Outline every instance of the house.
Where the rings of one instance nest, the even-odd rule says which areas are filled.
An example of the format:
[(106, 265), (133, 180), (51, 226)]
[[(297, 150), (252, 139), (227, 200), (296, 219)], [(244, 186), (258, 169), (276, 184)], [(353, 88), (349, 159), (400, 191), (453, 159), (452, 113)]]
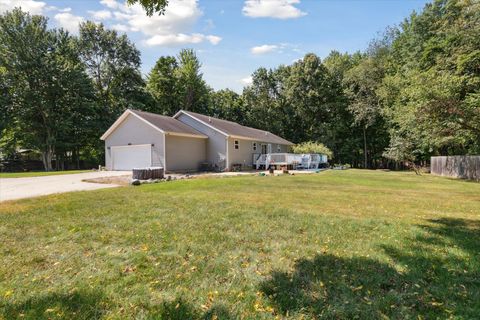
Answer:
[(171, 172), (180, 171), (197, 171), (202, 165), (218, 170), (230, 170), (234, 167), (252, 168), (257, 158), (262, 154), (276, 152), (280, 153), (288, 151), (292, 143), (269, 132), (244, 126), (234, 122), (223, 120), (189, 111), (181, 110), (171, 117), (135, 110), (127, 109), (101, 137), (105, 142), (105, 163), (108, 170), (128, 170), (138, 167), (160, 166)]

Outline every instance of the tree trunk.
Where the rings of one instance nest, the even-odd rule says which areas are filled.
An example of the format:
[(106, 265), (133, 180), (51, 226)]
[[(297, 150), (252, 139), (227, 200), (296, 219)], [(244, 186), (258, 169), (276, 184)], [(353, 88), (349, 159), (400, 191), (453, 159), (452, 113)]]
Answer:
[(74, 148), (76, 149), (75, 153), (76, 163), (76, 167), (78, 171), (80, 168), (80, 164), (79, 151), (79, 147)]
[(366, 127), (364, 125), (363, 129), (363, 133), (364, 147), (364, 168), (366, 169), (368, 168), (368, 164), (367, 149), (366, 131)]
[(42, 159), (45, 171), (52, 171), (52, 164), (53, 152), (51, 146), (46, 146), (45, 150), (42, 153)]
[[(52, 135), (50, 131), (47, 129), (47, 135), (45, 143), (45, 148), (42, 153), (42, 159), (44, 166), (45, 171), (52, 171), (52, 160), (54, 152), (54, 148)], [(57, 160), (57, 164), (58, 166), (58, 162)]]

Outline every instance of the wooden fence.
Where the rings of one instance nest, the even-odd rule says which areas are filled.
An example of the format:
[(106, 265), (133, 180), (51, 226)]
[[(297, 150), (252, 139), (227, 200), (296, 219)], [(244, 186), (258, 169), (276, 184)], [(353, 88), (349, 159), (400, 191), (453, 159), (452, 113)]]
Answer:
[(473, 180), (480, 181), (480, 156), (438, 156), (431, 158), (431, 174), (436, 175), (452, 177)]

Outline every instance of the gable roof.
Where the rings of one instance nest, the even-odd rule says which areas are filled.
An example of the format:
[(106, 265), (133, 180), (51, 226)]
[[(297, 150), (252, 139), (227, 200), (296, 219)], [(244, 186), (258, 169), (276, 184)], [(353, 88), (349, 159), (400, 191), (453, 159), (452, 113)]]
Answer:
[(209, 138), (193, 128), (174, 118), (170, 117), (142, 111), (137, 110), (127, 109), (101, 137), (101, 140), (105, 140), (128, 116), (132, 115), (141, 120), (158, 131), (162, 133), (181, 136), (185, 136), (199, 138)]
[(218, 131), (223, 134), (235, 138), (254, 140), (262, 142), (267, 142), (271, 143), (289, 145), (293, 145), (293, 143), (274, 134), (267, 131), (257, 129), (241, 125), (237, 123), (212, 117), (189, 111), (181, 110), (173, 117), (176, 118), (182, 113), (187, 115)]

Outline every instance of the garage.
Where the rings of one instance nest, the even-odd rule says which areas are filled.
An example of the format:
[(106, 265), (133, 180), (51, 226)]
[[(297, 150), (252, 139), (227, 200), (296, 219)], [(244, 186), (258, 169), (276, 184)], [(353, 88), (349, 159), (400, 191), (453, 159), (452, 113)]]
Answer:
[(144, 144), (140, 145), (111, 146), (112, 164), (112, 170), (130, 170), (134, 168), (143, 168), (152, 166), (152, 148), (151, 144)]
[(165, 172), (178, 171), (197, 171), (201, 163), (206, 161), (206, 154), (208, 137), (195, 129), (174, 118), (142, 111), (127, 109), (101, 137), (105, 142), (105, 165), (108, 170), (130, 170), (134, 168), (157, 167), (163, 167)]

